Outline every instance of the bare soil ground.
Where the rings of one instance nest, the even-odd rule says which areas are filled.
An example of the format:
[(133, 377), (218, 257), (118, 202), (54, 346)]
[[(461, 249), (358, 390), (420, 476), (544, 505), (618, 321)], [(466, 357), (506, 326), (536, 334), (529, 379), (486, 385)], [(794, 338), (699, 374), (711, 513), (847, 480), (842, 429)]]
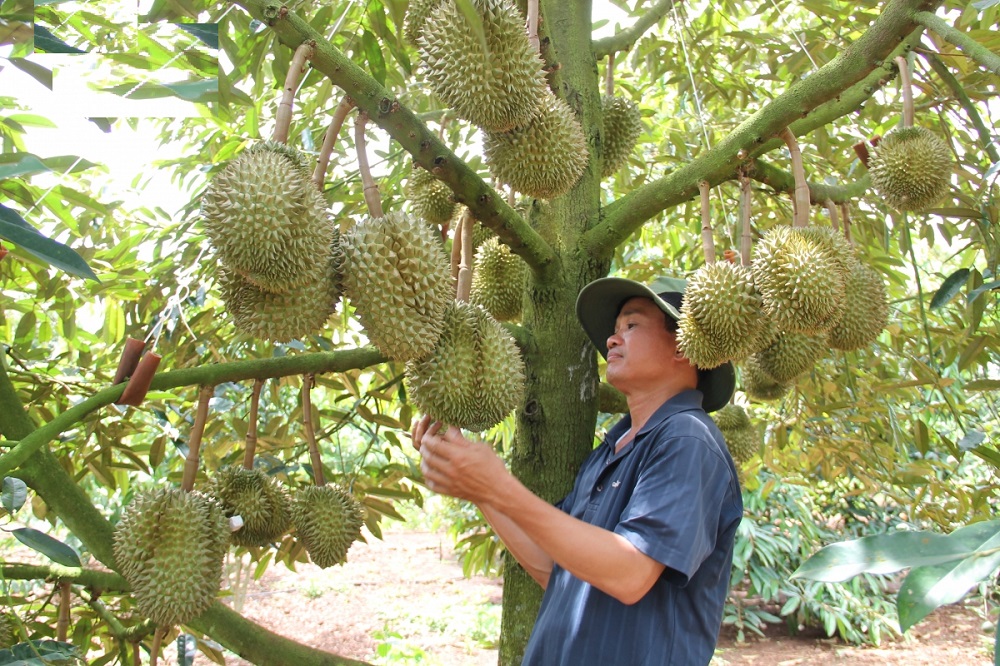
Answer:
[[(496, 664), (497, 654), (494, 644), (498, 631), (502, 582), (479, 576), (465, 579), (445, 534), (397, 529), (386, 531), (384, 540), (373, 539), (353, 545), (346, 565), (324, 570), (305, 564), (294, 573), (280, 566), (272, 568), (247, 590), (242, 611), (246, 616), (283, 635), (333, 653), (381, 664), (421, 664), (435, 666), (484, 666)], [(752, 638), (738, 644), (731, 632), (722, 632), (718, 662), (727, 666), (795, 666), (840, 664), (858, 666), (985, 666), (991, 663), (987, 650), (992, 639), (981, 632), (982, 619), (968, 608), (951, 606), (940, 609), (912, 630), (908, 639), (884, 642), (879, 648), (858, 648), (811, 631), (790, 638), (783, 627), (774, 627), (764, 639)], [(228, 658), (228, 664), (248, 664), (240, 659)]]

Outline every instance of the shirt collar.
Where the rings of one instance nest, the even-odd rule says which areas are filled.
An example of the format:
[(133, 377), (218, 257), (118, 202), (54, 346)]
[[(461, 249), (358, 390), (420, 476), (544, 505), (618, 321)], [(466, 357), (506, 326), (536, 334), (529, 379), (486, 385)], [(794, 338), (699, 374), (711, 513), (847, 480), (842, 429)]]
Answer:
[[(702, 408), (703, 394), (695, 389), (688, 389), (670, 398), (655, 411), (636, 435), (635, 440), (656, 427), (673, 414)], [(605, 441), (613, 448), (618, 439), (631, 428), (632, 420), (631, 415), (627, 414), (608, 431)]]

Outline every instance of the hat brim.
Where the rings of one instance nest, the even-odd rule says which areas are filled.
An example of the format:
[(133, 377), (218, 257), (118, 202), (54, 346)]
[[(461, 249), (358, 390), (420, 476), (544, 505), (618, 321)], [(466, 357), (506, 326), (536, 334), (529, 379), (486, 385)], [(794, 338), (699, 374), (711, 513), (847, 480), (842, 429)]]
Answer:
[[(576, 310), (579, 322), (594, 346), (603, 357), (607, 358), (607, 340), (614, 333), (617, 316), (623, 304), (631, 298), (640, 297), (649, 298), (668, 316), (676, 322), (681, 318), (677, 308), (645, 285), (628, 279), (609, 277), (593, 281), (582, 289), (576, 301)], [(704, 395), (703, 406), (706, 412), (716, 411), (727, 404), (735, 391), (735, 372), (731, 362), (711, 369), (698, 369), (699, 380), (697, 388)]]

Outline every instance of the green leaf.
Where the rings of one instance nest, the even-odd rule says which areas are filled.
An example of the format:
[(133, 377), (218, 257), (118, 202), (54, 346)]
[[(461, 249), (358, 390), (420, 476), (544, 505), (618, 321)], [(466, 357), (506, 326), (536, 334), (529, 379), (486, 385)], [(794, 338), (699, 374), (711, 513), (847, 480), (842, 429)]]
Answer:
[(11, 153), (9, 154), (0, 156), (0, 180), (4, 179), (36, 174), (50, 171), (50, 169), (37, 157), (29, 153)]
[(949, 539), (944, 535), (921, 531), (902, 531), (889, 534), (877, 535), (829, 545), (816, 552), (792, 574), (792, 578), (804, 578), (826, 582), (840, 582), (862, 573), (887, 574), (911, 567), (938, 564), (962, 558), (968, 554), (961, 544)]
[(965, 390), (970, 391), (990, 391), (1000, 389), (1000, 380), (996, 379), (980, 379), (967, 382), (964, 385)]
[(45, 117), (34, 114), (22, 113), (15, 113), (6, 116), (6, 119), (14, 121), (25, 126), (36, 127), (55, 128), (59, 127), (53, 121)]
[(901, 630), (905, 631), (921, 620), (938, 607), (958, 601), (977, 583), (991, 575), (1000, 565), (1000, 520), (971, 524), (957, 530), (946, 538), (950, 541), (959, 543), (970, 555), (956, 562), (934, 566), (924, 566), (916, 568), (907, 576), (897, 596), (897, 605)]
[(176, 23), (177, 27), (196, 37), (210, 48), (215, 50), (219, 49), (218, 23)]
[(79, 54), (87, 53), (87, 52), (64, 42), (58, 38), (50, 31), (45, 27), (36, 22), (34, 25), (34, 46), (36, 51), (41, 51), (46, 53)]
[(216, 78), (179, 83), (163, 84), (140, 82), (130, 82), (103, 89), (103, 91), (131, 99), (154, 99), (174, 96), (196, 103), (206, 103), (218, 100), (218, 82)]
[(69, 567), (81, 567), (82, 564), (76, 551), (62, 542), (44, 533), (34, 529), (25, 527), (12, 530), (11, 533), (23, 544), (47, 557), (58, 564)]
[(14, 477), (4, 477), (2, 484), (2, 493), (0, 493), (0, 503), (12, 517), (25, 503), (27, 496), (27, 486), (22, 480)]
[(0, 666), (46, 666), (51, 664), (74, 663), (82, 663), (79, 652), (77, 647), (69, 643), (46, 639), (28, 641), (0, 651)]
[(0, 204), (0, 237), (13, 243), (40, 260), (75, 276), (100, 281), (83, 258), (66, 245), (45, 237), (32, 227), (14, 211)]
[(930, 309), (937, 309), (942, 307), (954, 298), (964, 285), (968, 279), (970, 274), (970, 270), (966, 268), (961, 268), (948, 276), (934, 295), (929, 306)]
[(372, 76), (380, 85), (385, 86), (386, 70), (386, 64), (378, 41), (372, 33), (364, 29), (361, 39), (361, 44)]
[(51, 91), (53, 88), (53, 77), (52, 70), (48, 69), (37, 63), (21, 58), (17, 58), (6, 61), (27, 74)]

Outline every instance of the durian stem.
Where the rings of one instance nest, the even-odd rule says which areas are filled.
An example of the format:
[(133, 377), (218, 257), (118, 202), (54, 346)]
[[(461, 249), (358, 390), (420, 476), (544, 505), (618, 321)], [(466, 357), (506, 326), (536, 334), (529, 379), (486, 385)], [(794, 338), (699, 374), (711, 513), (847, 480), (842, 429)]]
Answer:
[(716, 260), (716, 255), (711, 222), (710, 197), (710, 185), (708, 181), (702, 180), (699, 184), (701, 207), (701, 237), (706, 264), (714, 264)]
[(849, 205), (845, 202), (840, 204), (840, 209), (843, 220), (843, 232), (848, 242), (853, 245), (853, 241), (851, 233), (851, 225), (849, 209)]
[(450, 260), (451, 266), (451, 277), (457, 281), (460, 267), (462, 245), (461, 241), (462, 237), (462, 231), (467, 220), (471, 219), (467, 208), (460, 218), (456, 226), (452, 243)]
[(254, 380), (249, 411), (247, 433), (245, 439), (245, 451), (243, 463), (244, 468), (252, 471), (254, 463), (255, 451), (257, 443), (258, 421), (258, 415), (259, 403), (263, 385), (265, 380), (259, 378)]
[(312, 179), (317, 188), (322, 190), (325, 180), (330, 157), (347, 115), (355, 106), (351, 98), (345, 95), (336, 108), (329, 126), (324, 137), (324, 141), (318, 156)]
[(308, 374), (303, 377), (301, 397), (304, 429), (308, 445), (313, 472), (313, 478), (316, 486), (326, 486), (326, 481), (322, 466), (322, 461), (315, 434), (311, 408), (311, 389), (314, 383), (314, 375)]
[(793, 208), (794, 212), (793, 227), (804, 227), (808, 225), (810, 201), (810, 195), (800, 149), (794, 134), (786, 126), (779, 135), (790, 151), (793, 178), (794, 182)]
[(150, 666), (156, 666), (159, 657), (162, 641), (168, 630), (167, 628), (159, 628), (154, 634), (150, 652)]
[(374, 218), (380, 218), (384, 215), (377, 185), (372, 176), (367, 156), (366, 149), (365, 129), (368, 118), (367, 112), (359, 112), (355, 127), (355, 141), (360, 175), (362, 179), (364, 196), (370, 215)]
[(912, 93), (912, 86), (909, 68), (907, 58), (901, 55), (896, 57), (895, 61), (899, 70), (900, 76), (900, 84), (903, 100), (902, 127), (907, 128), (912, 127), (914, 123), (914, 105)]
[(840, 227), (837, 207), (832, 200), (827, 199), (824, 203), (829, 215), (833, 229), (839, 231)]
[(614, 92), (614, 77), (613, 75), (615, 59), (615, 52), (608, 53), (608, 60), (605, 75), (605, 95), (612, 96)]
[(509, 187), (507, 191), (507, 202), (509, 206), (513, 207), (516, 203), (516, 193), (513, 187)]
[(538, 34), (539, 20), (539, 0), (527, 0), (527, 36), (533, 52), (537, 54), (540, 50), (540, 43)]
[(272, 139), (277, 142), (287, 143), (290, 129), (295, 92), (305, 70), (305, 62), (313, 56), (314, 46), (313, 42), (304, 42), (298, 46), (291, 61), (285, 80), (283, 94), (276, 113), (275, 127)]
[(201, 442), (207, 420), (209, 402), (214, 392), (214, 386), (206, 386), (200, 388), (195, 422), (192, 427), (189, 440), (189, 448), (185, 463), (181, 487), (184, 491), (189, 492), (193, 489), (199, 462), (199, 455)]
[(752, 239), (751, 226), (751, 179), (744, 174), (741, 174), (740, 184), (741, 188), (740, 202), (741, 206), (741, 237), (740, 250), (741, 262), (743, 266), (749, 266), (751, 263)]
[(461, 258), (459, 267), (456, 296), (456, 300), (463, 302), (468, 302), (471, 293), (472, 275), (473, 233), (472, 217), (464, 221), (461, 228)]
[(57, 640), (65, 642), (67, 640), (70, 621), (71, 587), (70, 582), (63, 581), (58, 584), (60, 594), (58, 620), (57, 623)]

